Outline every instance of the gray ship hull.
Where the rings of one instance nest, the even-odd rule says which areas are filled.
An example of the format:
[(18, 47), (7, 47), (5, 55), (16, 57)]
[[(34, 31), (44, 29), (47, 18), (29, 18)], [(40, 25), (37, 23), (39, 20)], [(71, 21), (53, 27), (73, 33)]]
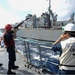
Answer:
[(20, 29), (17, 33), (18, 38), (19, 37), (28, 38), (41, 40), (52, 41), (53, 41), (57, 40), (62, 33), (62, 30), (58, 30), (50, 29), (46, 29), (40, 28), (42, 29), (38, 28), (34, 28), (36, 29), (32, 28), (34, 29), (26, 28), (24, 29)]

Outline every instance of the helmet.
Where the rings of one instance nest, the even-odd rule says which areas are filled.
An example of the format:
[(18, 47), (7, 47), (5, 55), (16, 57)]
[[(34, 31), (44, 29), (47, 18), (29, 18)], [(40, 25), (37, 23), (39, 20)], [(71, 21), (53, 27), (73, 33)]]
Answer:
[(10, 29), (11, 31), (12, 27), (10, 24), (6, 24), (5, 29), (9, 31)]
[(65, 25), (62, 29), (65, 31), (75, 31), (75, 25), (72, 23), (68, 23), (70, 24)]

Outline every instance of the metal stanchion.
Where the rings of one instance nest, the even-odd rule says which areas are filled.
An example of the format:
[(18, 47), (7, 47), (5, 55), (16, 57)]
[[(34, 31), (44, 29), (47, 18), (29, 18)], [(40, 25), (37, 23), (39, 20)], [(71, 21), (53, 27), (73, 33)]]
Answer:
[(26, 54), (26, 60), (27, 58), (25, 68), (27, 66), (28, 62), (28, 56), (27, 45), (26, 43), (28, 42), (24, 41), (24, 43)]
[(31, 62), (31, 57), (30, 53), (29, 42), (27, 42), (27, 47), (28, 55), (29, 63), (28, 61), (29, 65), (28, 63), (28, 68), (30, 68)]
[(38, 72), (39, 74), (42, 73), (42, 57), (40, 44), (38, 42), (38, 46), (37, 47), (39, 51), (40, 61), (40, 66), (39, 64), (40, 68)]

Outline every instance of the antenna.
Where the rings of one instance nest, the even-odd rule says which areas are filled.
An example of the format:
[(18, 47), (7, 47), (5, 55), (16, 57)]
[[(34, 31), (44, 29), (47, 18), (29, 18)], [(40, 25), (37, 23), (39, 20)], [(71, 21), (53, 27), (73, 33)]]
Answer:
[(51, 0), (49, 0), (49, 8), (51, 8)]
[(49, 25), (49, 29), (51, 26), (50, 16), (51, 6), (51, 0), (49, 0), (49, 9), (48, 7), (49, 15), (49, 24), (48, 22)]

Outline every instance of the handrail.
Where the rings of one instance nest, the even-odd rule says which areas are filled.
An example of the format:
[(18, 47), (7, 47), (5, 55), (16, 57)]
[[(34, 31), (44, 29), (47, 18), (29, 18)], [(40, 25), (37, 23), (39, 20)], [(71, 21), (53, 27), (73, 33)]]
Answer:
[(51, 49), (52, 47), (40, 45), (40, 47)]
[[(49, 61), (51, 63), (53, 62), (54, 65), (56, 65), (57, 63), (53, 62), (52, 57), (50, 57), (49, 53), (50, 53), (50, 50), (53, 51), (51, 49), (52, 48), (52, 42), (44, 42), (44, 41), (33, 40), (33, 39), (23, 39), (23, 38), (17, 38), (18, 42), (21, 41), (23, 43), (21, 44), (24, 48), (23, 49), (21, 48), (22, 53), (24, 53), (24, 57), (26, 57), (27, 60), (28, 68), (31, 65), (37, 66), (33, 63), (35, 61), (36, 62), (36, 60), (38, 60), (39, 63), (39, 66), (38, 67), (41, 68), (38, 70), (43, 69), (44, 63), (46, 63), (48, 59), (52, 60), (52, 61)], [(36, 56), (35, 55), (39, 55), (37, 56), (37, 59), (35, 59)], [(56, 59), (53, 56), (54, 60), (58, 60)], [(50, 54), (53, 55), (53, 54)], [(39, 56), (39, 58), (38, 57)], [(43, 59), (43, 58), (45, 58)], [(34, 46), (35, 45), (35, 46)], [(25, 46), (25, 47), (24, 47)], [(51, 58), (51, 59), (50, 58)], [(47, 60), (46, 59), (47, 59)], [(36, 67), (35, 67), (36, 68)]]

